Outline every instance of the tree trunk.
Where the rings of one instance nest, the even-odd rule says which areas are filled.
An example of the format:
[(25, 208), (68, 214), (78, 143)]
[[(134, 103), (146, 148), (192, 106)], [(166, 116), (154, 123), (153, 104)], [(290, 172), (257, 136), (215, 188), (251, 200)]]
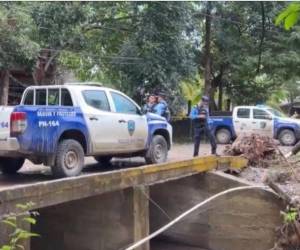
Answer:
[(9, 70), (4, 70), (1, 74), (1, 84), (2, 88), (0, 90), (0, 105), (8, 105), (8, 101), (9, 87)]
[(232, 100), (228, 99), (226, 101), (226, 111), (230, 111), (231, 101)]
[(260, 2), (261, 6), (261, 10), (262, 24), (261, 34), (261, 38), (259, 46), (259, 52), (257, 68), (256, 73), (259, 74), (261, 65), (262, 57), (263, 45), (265, 34), (265, 13), (264, 2)]
[(218, 88), (219, 86), (218, 105), (218, 110), (222, 110), (223, 106), (222, 104), (223, 102), (223, 82), (222, 79), (219, 83)]
[(209, 0), (207, 3), (206, 13), (205, 32), (205, 68), (204, 72), (205, 84), (205, 94), (208, 95), (213, 93), (210, 93), (211, 85), (211, 61), (210, 46), (211, 40), (210, 42), (211, 36), (211, 12), (212, 4)]

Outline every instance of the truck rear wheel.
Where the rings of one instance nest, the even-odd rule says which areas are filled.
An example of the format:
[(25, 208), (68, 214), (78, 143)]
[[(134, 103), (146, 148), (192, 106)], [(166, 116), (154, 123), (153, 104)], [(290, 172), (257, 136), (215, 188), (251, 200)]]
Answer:
[(82, 147), (80, 143), (75, 140), (71, 139), (67, 139), (62, 141), (61, 141), (58, 146), (55, 162), (55, 166), (52, 166), (52, 171), (55, 177), (60, 177), (58, 178), (76, 176), (80, 174), (83, 168), (84, 164), (84, 152)]
[(285, 146), (290, 146), (295, 144), (296, 142), (296, 138), (295, 134), (292, 130), (288, 129), (283, 129), (279, 134), (278, 138), (281, 144)]
[(153, 164), (166, 162), (168, 153), (168, 146), (166, 141), (164, 137), (160, 135), (155, 135), (152, 140), (149, 148), (147, 152), (146, 153), (145, 159), (148, 164)]
[(216, 137), (217, 143), (222, 144), (229, 144), (231, 140), (231, 133), (228, 129), (224, 128), (220, 128), (222, 129), (218, 129), (216, 133)]
[(4, 174), (14, 174), (19, 170), (21, 169), (24, 163), (25, 159), (23, 158), (15, 158), (5, 157), (1, 157), (0, 160), (0, 171)]

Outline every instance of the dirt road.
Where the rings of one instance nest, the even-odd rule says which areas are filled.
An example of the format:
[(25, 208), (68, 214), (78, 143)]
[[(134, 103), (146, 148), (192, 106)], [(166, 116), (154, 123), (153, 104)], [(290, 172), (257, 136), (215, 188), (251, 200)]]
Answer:
[[(191, 158), (193, 154), (193, 144), (174, 144), (172, 148), (169, 152), (168, 161), (177, 161)], [(139, 165), (144, 165), (145, 163), (143, 157), (135, 157), (131, 158), (113, 158), (113, 167), (117, 168), (125, 166), (127, 167)], [(39, 171), (44, 172), (49, 168), (42, 165), (33, 165), (30, 161), (26, 161), (24, 165), (21, 170), (22, 173), (31, 172), (35, 172)], [(206, 144), (200, 145), (200, 155), (206, 156), (210, 154), (210, 145)], [(85, 163), (87, 170), (97, 164), (93, 157), (85, 157)], [(222, 155), (222, 152), (225, 147), (223, 145), (219, 145), (218, 149), (218, 153)], [(98, 170), (99, 172), (99, 167)]]
[[(0, 174), (0, 190), (20, 185), (45, 181), (53, 180), (53, 178), (50, 167), (48, 167), (41, 165), (36, 165), (27, 160), (21, 170), (15, 175), (7, 176)], [(145, 161), (142, 157), (126, 158), (114, 158), (109, 166), (102, 166), (95, 161), (93, 157), (85, 157), (85, 167), (82, 174), (86, 174), (99, 172), (103, 172), (117, 170), (123, 168), (127, 168), (145, 165)], [(168, 161), (177, 161), (191, 158), (193, 153), (193, 144), (174, 144), (171, 151), (169, 153)], [(200, 152), (201, 155), (209, 155), (210, 151), (209, 145), (201, 145)], [(217, 152), (221, 153), (224, 147), (219, 147)]]

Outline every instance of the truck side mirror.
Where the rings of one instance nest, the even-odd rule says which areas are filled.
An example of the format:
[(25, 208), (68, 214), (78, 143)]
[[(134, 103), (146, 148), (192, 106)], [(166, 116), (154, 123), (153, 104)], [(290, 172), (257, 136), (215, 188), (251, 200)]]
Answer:
[(143, 108), (140, 109), (140, 114), (143, 115), (147, 114), (148, 112), (148, 110)]
[(273, 119), (272, 115), (268, 114), (266, 117), (267, 120), (273, 120)]

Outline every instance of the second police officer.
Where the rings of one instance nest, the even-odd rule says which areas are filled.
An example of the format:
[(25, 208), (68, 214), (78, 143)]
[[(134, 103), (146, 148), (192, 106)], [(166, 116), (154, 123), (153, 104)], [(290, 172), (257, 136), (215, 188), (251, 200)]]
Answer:
[(157, 105), (155, 107), (155, 113), (161, 116), (166, 118), (167, 121), (170, 121), (170, 110), (169, 110), (167, 102), (165, 100), (166, 94), (162, 92), (158, 92), (157, 95)]
[(211, 146), (211, 152), (212, 154), (216, 154), (216, 150), (217, 148), (215, 136), (213, 134), (209, 126), (209, 99), (207, 96), (203, 96), (202, 98), (197, 105), (193, 107), (190, 113), (190, 118), (191, 118), (193, 122), (194, 134), (194, 152), (193, 157), (198, 156), (199, 152), (200, 143), (201, 135), (206, 135), (208, 138), (210, 142)]

